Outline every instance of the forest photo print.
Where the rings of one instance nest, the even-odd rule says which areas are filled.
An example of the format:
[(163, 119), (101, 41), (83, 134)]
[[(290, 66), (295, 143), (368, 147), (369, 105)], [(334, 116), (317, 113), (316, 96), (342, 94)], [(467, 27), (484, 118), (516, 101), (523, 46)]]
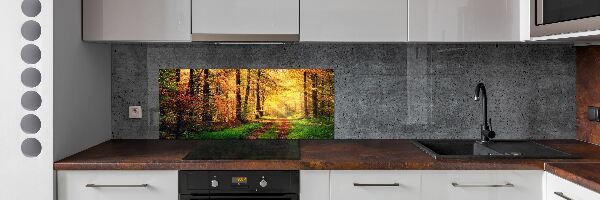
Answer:
[(334, 131), (334, 74), (332, 69), (161, 69), (159, 77), (160, 121), (160, 139), (333, 139)]

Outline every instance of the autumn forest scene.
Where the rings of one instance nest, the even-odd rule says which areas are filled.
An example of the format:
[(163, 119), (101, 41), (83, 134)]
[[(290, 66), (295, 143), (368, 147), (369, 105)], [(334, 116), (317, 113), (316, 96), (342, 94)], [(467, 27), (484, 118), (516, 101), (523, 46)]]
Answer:
[(333, 70), (327, 69), (161, 69), (159, 77), (160, 121), (160, 139), (333, 139), (334, 129), (334, 75)]

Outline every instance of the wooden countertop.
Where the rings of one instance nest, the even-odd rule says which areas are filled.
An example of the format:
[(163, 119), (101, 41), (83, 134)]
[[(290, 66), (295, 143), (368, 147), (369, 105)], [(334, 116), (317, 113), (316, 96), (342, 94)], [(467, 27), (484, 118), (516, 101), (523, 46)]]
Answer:
[(575, 140), (544, 140), (536, 142), (582, 157), (581, 159), (569, 160), (511, 159), (478, 159), (435, 160), (407, 140), (314, 140), (300, 141), (300, 160), (221, 160), (197, 161), (181, 160), (185, 155), (197, 146), (199, 141), (181, 140), (111, 140), (54, 163), (54, 170), (306, 170), (310, 169), (317, 170), (321, 169), (340, 170), (375, 170), (380, 169), (391, 170), (395, 169), (414, 170), (543, 170), (546, 162), (600, 162), (600, 146), (590, 144)]
[(581, 163), (568, 162), (564, 163), (546, 163), (545, 170), (562, 178), (580, 185), (596, 192), (600, 193), (600, 162), (590, 163)]

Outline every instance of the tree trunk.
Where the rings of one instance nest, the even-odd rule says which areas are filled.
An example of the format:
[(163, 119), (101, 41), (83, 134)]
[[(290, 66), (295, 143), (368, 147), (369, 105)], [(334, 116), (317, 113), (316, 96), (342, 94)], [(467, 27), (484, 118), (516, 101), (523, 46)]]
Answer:
[(312, 101), (313, 117), (317, 117), (319, 116), (318, 109), (318, 104), (317, 87), (317, 74), (313, 73), (312, 76), (312, 89), (311, 87), (312, 93)]
[(318, 99), (322, 102), (319, 102), (318, 108), (318, 112), (320, 115), (324, 115), (325, 113), (325, 104), (326, 104), (324, 96), (324, 88), (323, 84), (324, 82), (323, 77), (318, 77), (317, 80), (317, 93)]
[(248, 101), (250, 93), (250, 83), (251, 85), (250, 78), (251, 80), (250, 71), (249, 69), (245, 71), (247, 71), (246, 78), (247, 82), (245, 91), (243, 107), (243, 111), (246, 115), (247, 117), (248, 109)]
[(204, 77), (203, 78), (203, 100), (202, 98), (203, 106), (203, 111), (202, 118), (203, 122), (208, 122), (212, 121), (212, 118), (210, 110), (210, 99), (211, 93), (210, 95), (209, 78), (209, 69), (204, 69), (203, 72)]
[(235, 100), (236, 102), (236, 109), (235, 107), (236, 115), (236, 120), (241, 122), (245, 120), (243, 120), (241, 114), (242, 110), (241, 103), (241, 89), (240, 91), (241, 83), (241, 74), (240, 69), (237, 69), (235, 70), (236, 74), (235, 73), (236, 81), (236, 86), (235, 90), (236, 96)]
[(261, 94), (261, 109), (260, 113), (261, 117), (264, 116), (264, 104), (266, 99), (265, 96), (264, 92), (262, 93)]
[(307, 88), (307, 71), (303, 72), (303, 94), (304, 100), (303, 104), (304, 108), (304, 118), (309, 117), (308, 99)]
[(182, 122), (182, 115), (183, 115), (181, 107), (182, 107), (182, 103), (180, 99), (179, 98), (182, 91), (180, 91), (180, 87), (179, 86), (181, 78), (181, 71), (180, 69), (176, 69), (176, 75), (175, 73), (176, 79), (177, 90), (176, 105), (176, 120), (175, 135), (174, 133), (175, 138), (179, 138), (181, 130)]
[(188, 93), (190, 97), (193, 97), (195, 94), (195, 85), (196, 85), (194, 77), (194, 69), (190, 69), (189, 79), (188, 84)]
[(261, 105), (261, 101), (260, 86), (261, 72), (262, 74), (261, 69), (258, 69), (257, 75), (256, 92), (256, 117), (257, 119), (263, 116), (263, 113)]
[[(192, 100), (195, 95), (196, 89), (196, 80), (194, 76), (195, 76), (194, 69), (190, 69), (188, 83), (188, 94), (191, 98)], [(190, 123), (192, 124), (196, 122), (195, 118), (196, 118), (195, 112), (196, 110), (192, 107), (185, 107), (189, 110), (185, 110), (187, 111), (188, 123)], [(194, 102), (187, 102), (191, 104)]]

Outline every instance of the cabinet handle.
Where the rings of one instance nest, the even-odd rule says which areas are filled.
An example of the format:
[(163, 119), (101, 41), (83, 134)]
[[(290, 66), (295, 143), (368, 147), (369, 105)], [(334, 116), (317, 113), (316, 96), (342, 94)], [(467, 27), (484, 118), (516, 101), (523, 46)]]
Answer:
[(379, 187), (396, 187), (401, 185), (399, 183), (383, 184), (368, 184), (358, 183), (354, 183), (352, 184), (356, 187), (374, 187), (372, 186)]
[(130, 185), (109, 185), (91, 184), (86, 184), (85, 187), (98, 188), (116, 188), (131, 187), (138, 188), (136, 187), (141, 187), (145, 188), (149, 186), (148, 184), (144, 184)]
[(573, 199), (565, 195), (561, 192), (554, 192), (554, 194), (566, 200), (573, 200)]
[(452, 185), (454, 187), (513, 187), (515, 186), (511, 183), (501, 184), (497, 184), (481, 185), (477, 185), (461, 184), (453, 182)]

